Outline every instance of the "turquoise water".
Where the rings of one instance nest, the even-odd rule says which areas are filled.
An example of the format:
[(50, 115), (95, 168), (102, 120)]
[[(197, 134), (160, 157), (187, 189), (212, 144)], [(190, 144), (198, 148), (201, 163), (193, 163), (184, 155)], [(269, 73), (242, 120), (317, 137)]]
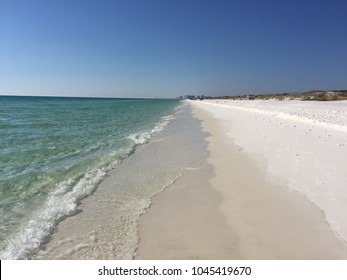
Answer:
[(78, 212), (79, 201), (94, 192), (98, 185), (105, 177), (108, 171), (118, 165), (127, 157), (133, 153), (136, 146), (147, 142), (153, 134), (163, 129), (173, 117), (180, 101), (174, 100), (124, 99), (51, 98), (39, 97), (0, 97), (0, 242), (1, 258), (20, 259), (30, 258), (30, 254), (45, 241), (59, 221)]

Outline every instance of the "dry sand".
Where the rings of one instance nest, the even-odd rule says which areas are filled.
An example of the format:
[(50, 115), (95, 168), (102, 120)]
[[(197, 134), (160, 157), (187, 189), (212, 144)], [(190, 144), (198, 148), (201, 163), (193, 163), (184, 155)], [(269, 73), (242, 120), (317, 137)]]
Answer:
[(347, 101), (327, 102), (280, 101), (272, 100), (249, 101), (209, 100), (202, 102), (197, 102), (192, 104), (210, 113), (216, 118), (224, 122), (223, 126), (227, 134), (235, 144), (242, 147), (244, 151), (262, 156), (266, 161), (266, 168), (272, 175), (285, 181), (290, 189), (303, 194), (323, 211), (326, 219), (332, 229), (343, 239), (347, 242), (347, 174), (346, 170), (347, 160)]
[(267, 170), (266, 159), (245, 152), (241, 147), (235, 145), (230, 137), (226, 135), (225, 125), (198, 107), (193, 105), (195, 117), (202, 121), (203, 130), (211, 135), (206, 138), (209, 153), (206, 167), (185, 173), (171, 186), (153, 198), (153, 202), (146, 214), (141, 217), (139, 225), (139, 234), (140, 240), (136, 258), (141, 259), (347, 259), (347, 246), (331, 229), (322, 211), (302, 194), (287, 187), (285, 182), (273, 177)]

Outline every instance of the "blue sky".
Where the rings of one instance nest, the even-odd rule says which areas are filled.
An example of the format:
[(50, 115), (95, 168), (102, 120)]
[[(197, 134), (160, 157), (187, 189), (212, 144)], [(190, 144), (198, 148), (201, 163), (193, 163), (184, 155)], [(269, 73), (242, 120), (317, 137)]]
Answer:
[(253, 93), (274, 93), (303, 91), (313, 89), (347, 89), (347, 0), (316, 1), (220, 0), (94, 0), (53, 0), (0, 0), (0, 95), (37, 95), (123, 97), (174, 97), (185, 94), (230, 95)]

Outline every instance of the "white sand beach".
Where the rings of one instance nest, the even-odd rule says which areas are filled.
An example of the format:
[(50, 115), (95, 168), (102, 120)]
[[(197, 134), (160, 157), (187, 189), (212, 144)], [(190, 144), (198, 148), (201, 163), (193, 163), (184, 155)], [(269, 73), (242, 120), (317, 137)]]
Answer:
[(323, 211), (329, 224), (337, 234), (347, 241), (347, 161), (347, 102), (314, 102), (292, 101), (273, 101), (214, 101), (199, 103), (198, 107), (211, 112), (213, 116), (223, 121), (227, 136), (234, 139), (234, 143), (248, 152), (259, 155), (265, 159), (268, 171), (276, 177), (285, 181), (289, 188), (303, 194)]
[(57, 228), (34, 258), (39, 259), (257, 259), (347, 259), (347, 210), (346, 170), (347, 152), (347, 102), (251, 101), (206, 100), (186, 102), (179, 113), (164, 130), (157, 134), (146, 144), (137, 147), (135, 152), (112, 170), (92, 195), (81, 201), (79, 213), (60, 222)]
[(208, 148), (207, 165), (199, 170), (185, 174), (172, 185), (155, 197), (152, 205), (140, 219), (139, 235), (140, 240), (136, 258), (141, 259), (347, 259), (347, 186), (347, 102), (261, 101), (242, 101), (208, 100), (206, 101), (188, 101), (193, 109), (194, 116), (202, 122), (202, 130), (210, 134), (207, 138)]

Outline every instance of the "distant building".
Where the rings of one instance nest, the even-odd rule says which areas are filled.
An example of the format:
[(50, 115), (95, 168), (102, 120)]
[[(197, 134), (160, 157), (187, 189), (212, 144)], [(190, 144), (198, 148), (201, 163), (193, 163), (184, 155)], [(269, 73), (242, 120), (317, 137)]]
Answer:
[(206, 98), (208, 98), (204, 95), (196, 95), (198, 96), (192, 95), (183, 95), (185, 96), (181, 96), (177, 97), (177, 99), (181, 99), (181, 100), (185, 99), (192, 100), (202, 100)]
[(184, 99), (194, 100), (195, 99), (195, 95), (186, 95), (185, 94)]

